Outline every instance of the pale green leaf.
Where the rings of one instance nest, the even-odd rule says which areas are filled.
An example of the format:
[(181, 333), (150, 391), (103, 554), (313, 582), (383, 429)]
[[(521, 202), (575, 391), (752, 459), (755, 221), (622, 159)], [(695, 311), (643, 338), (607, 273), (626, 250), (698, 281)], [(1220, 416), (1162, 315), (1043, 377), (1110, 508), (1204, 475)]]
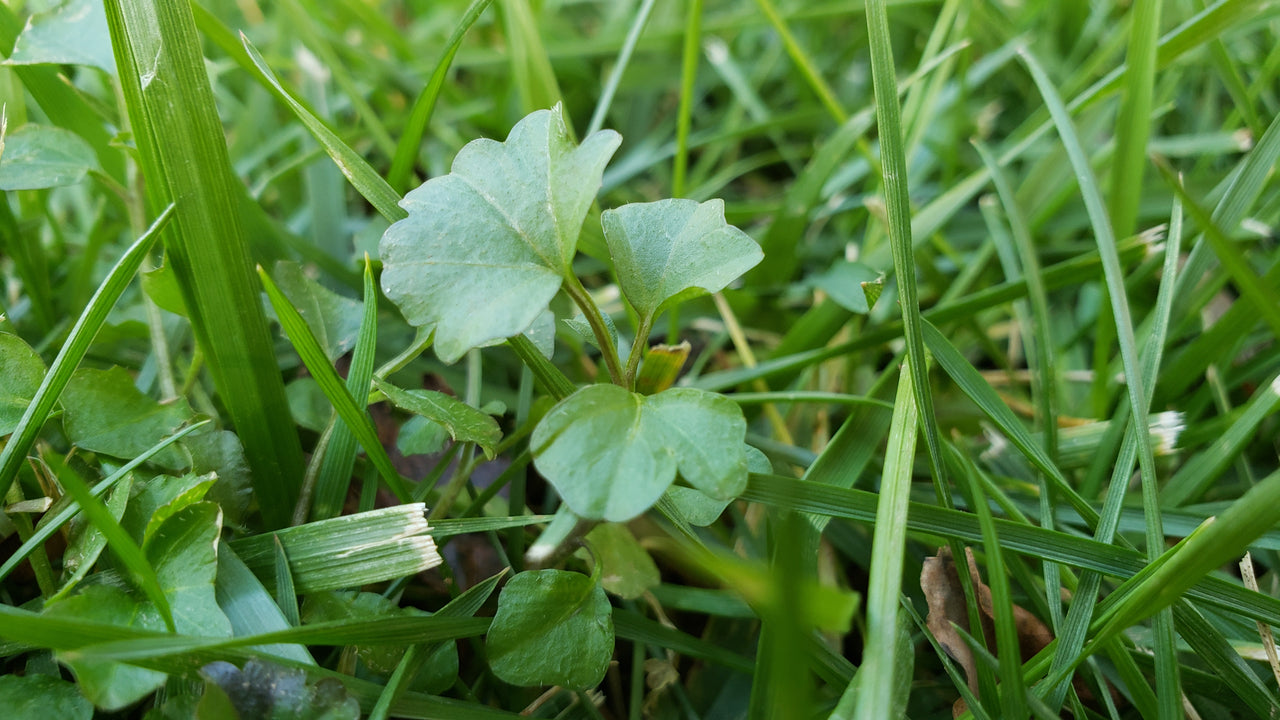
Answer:
[(89, 171), (99, 167), (92, 146), (71, 131), (56, 127), (28, 124), (8, 133), (4, 138), (3, 153), (0, 157), (0, 190), (8, 191), (42, 189), (76, 184), (82, 180)]
[(535, 428), (531, 442), (537, 468), (554, 486), (569, 507), (582, 518), (625, 522), (649, 509), (670, 486), (677, 471), (696, 488), (719, 500), (733, 497), (745, 487), (746, 471), (744, 450), (745, 422), (738, 406), (722, 396), (684, 387), (645, 397), (613, 385), (596, 385), (583, 388), (554, 407)]
[(11, 434), (16, 428), (32, 398), (35, 394), (45, 374), (45, 367), (39, 356), (20, 338), (10, 333), (0, 333), (0, 437)]
[(517, 685), (559, 685), (573, 689), (590, 689), (601, 682), (613, 653), (614, 635), (610, 604), (603, 590), (590, 576), (560, 570), (520, 572), (508, 582), (499, 596), (498, 607), (486, 639), (490, 667), (499, 679)]
[(454, 362), (469, 349), (525, 332), (572, 272), (571, 265), (584, 217), (601, 184), (602, 170), (621, 140), (613, 131), (600, 131), (575, 147), (558, 107), (532, 113), (515, 126), (505, 142), (483, 139), (471, 142), (460, 151), (449, 175), (432, 179), (407, 195), (400, 204), (410, 215), (390, 226), (378, 248), (383, 261), (382, 289), (414, 326), (436, 325), (436, 353), (447, 362)]
[(449, 436), (448, 430), (438, 423), (421, 416), (414, 415), (401, 426), (396, 442), (396, 447), (403, 455), (428, 454), (439, 452), (443, 447), (446, 440)]
[(602, 567), (600, 581), (605, 590), (624, 599), (636, 599), (661, 582), (660, 572), (649, 554), (639, 543), (625, 525), (614, 523), (606, 523), (597, 526), (587, 534), (586, 539), (592, 554)]
[(374, 385), (396, 406), (436, 422), (445, 427), (456, 441), (476, 443), (489, 457), (493, 457), (495, 447), (502, 437), (501, 430), (493, 417), (442, 392), (425, 390), (403, 390), (375, 377)]
[(653, 318), (665, 307), (688, 297), (717, 292), (764, 258), (758, 244), (741, 230), (725, 222), (723, 201), (718, 199), (700, 203), (684, 199), (665, 199), (654, 202), (631, 204), (601, 213), (601, 220), (610, 254), (615, 263), (622, 291), (641, 315)]
[[(132, 458), (141, 454), (193, 417), (191, 410), (181, 398), (164, 405), (137, 390), (129, 373), (118, 367), (107, 370), (79, 369), (68, 382), (61, 399), (65, 410), (63, 422), (68, 438), (80, 448), (120, 458)], [(180, 468), (186, 463), (171, 449), (158, 454), (153, 461), (165, 467)]]
[(883, 286), (879, 279), (881, 274), (865, 264), (843, 260), (838, 260), (826, 271), (815, 278), (814, 284), (842, 307), (852, 312), (862, 314), (868, 313), (878, 297)]
[(53, 717), (62, 720), (90, 720), (93, 716), (93, 705), (82, 696), (75, 684), (48, 675), (30, 674), (23, 676), (9, 674), (0, 677), (0, 707), (4, 707), (6, 717), (10, 720), (48, 720)]
[(217, 565), (216, 548), (221, 530), (222, 515), (218, 506), (210, 501), (190, 504), (175, 512), (149, 535), (143, 549), (154, 568), (158, 579), (171, 608), (176, 628), (179, 633), (210, 637), (231, 636), (231, 625), (215, 600), (214, 583)]
[(116, 70), (103, 3), (98, 0), (68, 0), (55, 9), (32, 16), (14, 44), (12, 53), (4, 64), (15, 65), (48, 64), (60, 65), (65, 64), (94, 66), (114, 75)]
[[(62, 659), (74, 673), (82, 693), (97, 707), (107, 711), (123, 709), (154, 691), (164, 683), (166, 674), (113, 661), (71, 657)], [(85, 588), (82, 592), (47, 606), (44, 615), (50, 617), (71, 619), (162, 632), (166, 625), (150, 603), (140, 603), (119, 587), (104, 585), (96, 585)]]
[[(700, 527), (709, 526), (718, 519), (732, 499), (715, 499), (696, 489), (673, 484), (667, 491), (666, 496), (679, 510), (682, 516), (689, 524)], [(747, 468), (750, 473), (769, 474), (773, 472), (772, 464), (762, 451), (747, 444), (744, 448)]]

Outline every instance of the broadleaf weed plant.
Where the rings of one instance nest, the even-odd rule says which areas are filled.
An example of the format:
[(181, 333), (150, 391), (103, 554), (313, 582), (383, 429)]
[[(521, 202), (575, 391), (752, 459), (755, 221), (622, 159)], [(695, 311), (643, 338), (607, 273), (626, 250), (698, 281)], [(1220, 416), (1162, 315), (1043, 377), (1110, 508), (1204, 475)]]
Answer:
[(11, 0), (0, 12), (0, 488), (0, 713), (7, 717), (552, 718), (1257, 718), (1280, 713), (1273, 626), (1280, 626), (1278, 503), (1280, 130), (1280, 14), (1269, 0), (1139, 0), (1123, 3), (716, 0), (546, 3), (527, 0), (203, 0)]

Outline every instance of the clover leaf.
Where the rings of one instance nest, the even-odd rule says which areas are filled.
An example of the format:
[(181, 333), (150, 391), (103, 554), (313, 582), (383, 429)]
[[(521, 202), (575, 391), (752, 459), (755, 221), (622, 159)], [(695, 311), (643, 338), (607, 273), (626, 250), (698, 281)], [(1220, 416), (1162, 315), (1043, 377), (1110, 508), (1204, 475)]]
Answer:
[(732, 281), (761, 261), (764, 253), (750, 236), (725, 221), (723, 200), (717, 199), (702, 203), (684, 199), (665, 199), (654, 202), (631, 204), (603, 212), (601, 219), (607, 244), (615, 265), (623, 292), (641, 316), (651, 319), (668, 306), (688, 298), (720, 291)]
[(513, 129), (505, 142), (483, 139), (468, 143), (456, 156), (450, 174), (427, 181), (400, 201), (409, 216), (388, 228), (380, 244), (383, 290), (414, 326), (435, 326), (435, 352), (446, 362), (454, 362), (470, 349), (524, 332), (545, 309), (565, 279), (572, 277), (572, 263), (584, 218), (601, 185), (603, 169), (622, 140), (614, 131), (599, 131), (575, 145), (558, 106), (527, 115)]
[(571, 510), (584, 518), (620, 522), (639, 516), (655, 503), (673, 482), (678, 471), (692, 486), (713, 497), (728, 500), (744, 490), (747, 473), (743, 446), (746, 424), (738, 406), (723, 396), (690, 388), (671, 389), (652, 396), (643, 396), (614, 385), (595, 385), (581, 389), (555, 406), (535, 428), (531, 442), (537, 469), (549, 480)]

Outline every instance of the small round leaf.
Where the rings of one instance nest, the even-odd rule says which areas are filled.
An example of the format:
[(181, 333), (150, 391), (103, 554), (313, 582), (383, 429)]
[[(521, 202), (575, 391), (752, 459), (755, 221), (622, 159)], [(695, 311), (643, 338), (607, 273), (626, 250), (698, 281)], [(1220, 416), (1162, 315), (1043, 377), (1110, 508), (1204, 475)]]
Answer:
[(591, 578), (582, 574), (556, 570), (522, 572), (513, 577), (502, 590), (495, 615), (486, 639), (486, 646), (491, 668), (499, 679), (515, 685), (557, 685), (578, 690), (590, 689), (602, 681), (613, 652), (614, 636), (610, 604), (602, 588)]

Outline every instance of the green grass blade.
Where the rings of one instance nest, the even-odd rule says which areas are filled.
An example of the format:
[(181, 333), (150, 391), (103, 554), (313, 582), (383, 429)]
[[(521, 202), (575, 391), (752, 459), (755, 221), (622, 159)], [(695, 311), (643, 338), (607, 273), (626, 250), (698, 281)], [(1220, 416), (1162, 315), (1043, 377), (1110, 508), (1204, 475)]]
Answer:
[(1056, 354), (1048, 305), (1047, 293), (1039, 260), (1024, 214), (1018, 205), (1012, 183), (989, 149), (979, 141), (974, 141), (974, 146), (991, 176), (1010, 227), (1013, 244), (1020, 266), (1017, 275), (1005, 274), (1011, 282), (1025, 279), (1027, 286), (1027, 298), (1032, 314), (1031, 333), (1033, 353), (1031, 357), (1037, 378), (1032, 390), (1037, 392), (1040, 428), (1045, 435), (1045, 450), (1051, 460), (1057, 460), (1058, 434), (1058, 395), (1056, 379)]
[(189, 3), (151, 0), (113, 0), (105, 5), (124, 97), (153, 209), (179, 198), (171, 234), (165, 239), (169, 262), (179, 282), (193, 330), (251, 466), (253, 487), (267, 525), (287, 525), (301, 484), (304, 467), (300, 443), (288, 407), (249, 258), (249, 242), (241, 227), (237, 187), (230, 169), (226, 145)]
[[(1280, 114), (1277, 114), (1251, 151), (1234, 169), (1226, 191), (1214, 210), (1212, 218), (1218, 227), (1232, 233), (1263, 191), (1280, 156)], [(1179, 284), (1173, 317), (1176, 324), (1190, 309), (1190, 298), (1195, 295), (1194, 289), (1211, 267), (1213, 247), (1198, 239), (1184, 267), (1182, 279)], [(1178, 394), (1195, 378), (1189, 372), (1173, 376), (1168, 392)], [(1197, 375), (1205, 366), (1196, 368)]]
[[(1181, 205), (1175, 203), (1166, 247), (1163, 273), (1155, 310), (1152, 315), (1151, 331), (1142, 355), (1146, 395), (1145, 402), (1150, 403), (1163, 353), (1178, 277), (1177, 266), (1180, 256), (1182, 229)], [(1072, 664), (1085, 643), (1093, 606), (1099, 595), (1102, 578), (1096, 574), (1085, 574), (1077, 588), (1071, 611), (1058, 633), (1059, 649), (1053, 659), (1050, 672), (1055, 673)], [(1148, 439), (1141, 437), (1136, 425), (1130, 424), (1116, 458), (1104, 506), (1093, 538), (1101, 542), (1112, 542), (1118, 527), (1122, 506), (1140, 444), (1150, 443)], [(1065, 681), (1050, 689), (1048, 696), (1050, 707), (1060, 708), (1070, 686)], [(1111, 423), (1122, 428), (1129, 416), (1127, 406), (1121, 405)]]
[(440, 93), (443, 88), (454, 58), (467, 32), (493, 0), (472, 0), (446, 42), (444, 51), (425, 87), (415, 101), (398, 142), (387, 179), (388, 184), (401, 194), (409, 189), (408, 185), (417, 159), (420, 147)]
[[(987, 580), (992, 599), (1000, 679), (999, 693), (1002, 718), (1021, 718), (1027, 715), (1027, 691), (1022, 676), (1022, 659), (1011, 594), (1011, 588), (999, 536), (988, 501), (977, 478), (981, 472), (963, 453), (948, 444), (952, 456), (962, 467), (961, 476), (966, 480), (983, 536), (982, 546), (987, 559)], [(1048, 592), (1059, 592), (1060, 585), (1051, 585), (1046, 582)]]
[[(1130, 578), (1148, 567), (1143, 555), (1134, 550), (1058, 531), (1052, 531), (1019, 522), (996, 518), (994, 522), (1003, 547), (1008, 551), (1087, 570), (1099, 572), (1111, 577)], [(802, 482), (793, 478), (753, 474), (742, 499), (777, 507), (874, 524), (878, 497), (875, 493)], [(1280, 626), (1280, 600), (1250, 590), (1217, 577), (1202, 577), (1185, 592), (1189, 597), (1248, 618)], [(980, 525), (972, 514), (914, 502), (908, 507), (907, 522), (909, 531), (971, 543), (980, 543), (983, 537)]]
[(936, 491), (943, 506), (951, 506), (950, 497), (927, 369), (913, 250), (910, 199), (907, 183), (907, 169), (887, 11), (885, 0), (868, 0), (866, 8), (880, 145), (889, 239), (892, 250), (907, 349), (907, 361)]
[(1194, 220), (1201, 226), (1209, 245), (1243, 296), (1253, 307), (1254, 312), (1260, 315), (1276, 338), (1280, 338), (1280, 295), (1272, 288), (1264, 284), (1243, 255), (1225, 235), (1208, 211), (1187, 193), (1182, 183), (1166, 165), (1159, 164), (1161, 173), (1184, 204)]
[(1110, 198), (1110, 217), (1116, 235), (1123, 238), (1133, 234), (1137, 226), (1148, 140), (1151, 130), (1150, 118), (1153, 100), (1156, 59), (1162, 0), (1136, 0), (1130, 12), (1130, 32), (1125, 79), (1116, 131), (1116, 153), (1111, 175)]
[(918, 429), (918, 414), (911, 372), (901, 372), (887, 446), (884, 472), (877, 505), (867, 604), (867, 630), (862, 663), (856, 680), (847, 687), (831, 717), (843, 720), (854, 717), (865, 719), (894, 717), (896, 702), (893, 691), (897, 684), (895, 673), (900, 671), (904, 663), (897, 655), (899, 598), (901, 594), (907, 527), (906, 520)]
[[(369, 716), (369, 720), (385, 720), (388, 716), (391, 707), (407, 688), (415, 676), (417, 671), (435, 650), (438, 644), (410, 646), (385, 687)], [(475, 615), (492, 594), (499, 580), (505, 575), (505, 570), (472, 587), (455, 598), (434, 614), (435, 617), (471, 617)]]
[[(838, 123), (843, 124), (848, 118), (848, 114), (840, 104), (835, 95), (818, 70), (817, 65), (796, 39), (779, 13), (772, 0), (756, 0), (757, 4), (781, 39), (789, 56), (796, 65), (808, 84), (830, 116)], [(871, 0), (867, 5), (868, 22), (871, 22), (872, 8), (875, 0)]]
[(303, 318), (260, 266), (257, 271), (270, 301), (293, 346), (335, 410), (359, 442), (389, 488), (401, 503), (411, 503), (411, 492), (394, 467), (378, 437), (363, 402), (358, 404), (331, 364)]
[(288, 625), (296, 627), (301, 624), (298, 608), (298, 601), (288, 556), (278, 536), (273, 535), (275, 586), (275, 598)]
[[(355, 435), (345, 421), (340, 421), (333, 430), (317, 477), (313, 513), (314, 519), (326, 519), (340, 514), (347, 494), (358, 448)], [(377, 293), (370, 262), (366, 256), (364, 276), (364, 312), (346, 383), (347, 388), (353, 398), (367, 397), (374, 373), (377, 327)]]
[(338, 137), (327, 125), (286, 90), (249, 39), (241, 33), (241, 40), (249, 64), (248, 68), (265, 88), (272, 92), (278, 100), (291, 110), (329, 155), (354, 188), (381, 214), (391, 222), (407, 217), (407, 212), (398, 206), (400, 195), (365, 160)]
[(1173, 611), (1179, 634), (1191, 647), (1198, 658), (1223, 679), (1234, 695), (1246, 704), (1260, 717), (1273, 717), (1280, 713), (1280, 705), (1273, 691), (1261, 682), (1257, 674), (1247, 666), (1241, 656), (1204, 615), (1189, 602), (1174, 603)]
[(1175, 508), (1199, 498), (1254, 438), (1264, 420), (1280, 410), (1280, 381), (1273, 377), (1270, 381), (1263, 385), (1246, 404), (1243, 411), (1217, 440), (1185, 463), (1164, 485), (1162, 500), (1166, 507)]
[(687, 174), (689, 141), (691, 122), (700, 52), (702, 29), (703, 0), (689, 0), (684, 27), (680, 97), (676, 121), (676, 146), (673, 160), (672, 183), (672, 196), (676, 198), (684, 197)]
[(378, 115), (365, 99), (359, 87), (334, 50), (315, 26), (314, 9), (303, 8), (296, 0), (284, 0), (278, 5), (287, 12), (281, 19), (290, 23), (291, 31), (296, 34), (297, 40), (324, 67), (328, 75), (346, 96), (356, 117), (361, 121), (374, 145), (389, 157), (395, 152), (395, 145)]
[(1074, 491), (1061, 471), (1008, 407), (980, 374), (930, 322), (924, 322), (924, 338), (939, 365), (986, 416), (1032, 464), (1039, 472), (1043, 473), (1055, 491), (1063, 495), (1071, 506), (1080, 514), (1090, 528), (1096, 527), (1098, 516), (1096, 510)]
[(619, 50), (617, 58), (600, 94), (584, 137), (588, 137), (603, 128), (605, 118), (610, 108), (618, 87), (625, 72), (630, 63), (631, 57), (653, 10), (656, 0), (643, 0), (641, 7), (637, 11), (623, 43)]
[[(1029, 51), (1023, 50), (1020, 54), (1048, 107), (1075, 173), (1103, 263), (1105, 281), (1110, 298), (1125, 376), (1132, 422), (1139, 440), (1138, 457), (1146, 522), (1146, 538), (1148, 558), (1155, 561), (1164, 546), (1164, 535), (1158, 501), (1158, 491), (1154, 456), (1145, 432), (1150, 396), (1146, 389), (1148, 383), (1142, 375), (1125, 287), (1125, 275), (1120, 262), (1112, 227), (1088, 158), (1077, 136), (1068, 111), (1048, 77)], [(1153, 627), (1156, 668), (1156, 688), (1162, 714), (1172, 715), (1181, 711), (1181, 692), (1177, 672), (1178, 664), (1171, 611), (1158, 614)]]
[(159, 215), (147, 231), (127, 249), (111, 270), (75, 323), (18, 424), (0, 452), (0, 487), (9, 488), (66, 384), (78, 366), (118, 299), (130, 283), (159, 235), (174, 216), (174, 206), (169, 204)]
[(529, 0), (500, 0), (501, 15), (507, 46), (508, 62), (513, 80), (520, 98), (522, 114), (536, 110), (550, 108), (562, 100), (562, 94), (546, 49), (543, 44)]

